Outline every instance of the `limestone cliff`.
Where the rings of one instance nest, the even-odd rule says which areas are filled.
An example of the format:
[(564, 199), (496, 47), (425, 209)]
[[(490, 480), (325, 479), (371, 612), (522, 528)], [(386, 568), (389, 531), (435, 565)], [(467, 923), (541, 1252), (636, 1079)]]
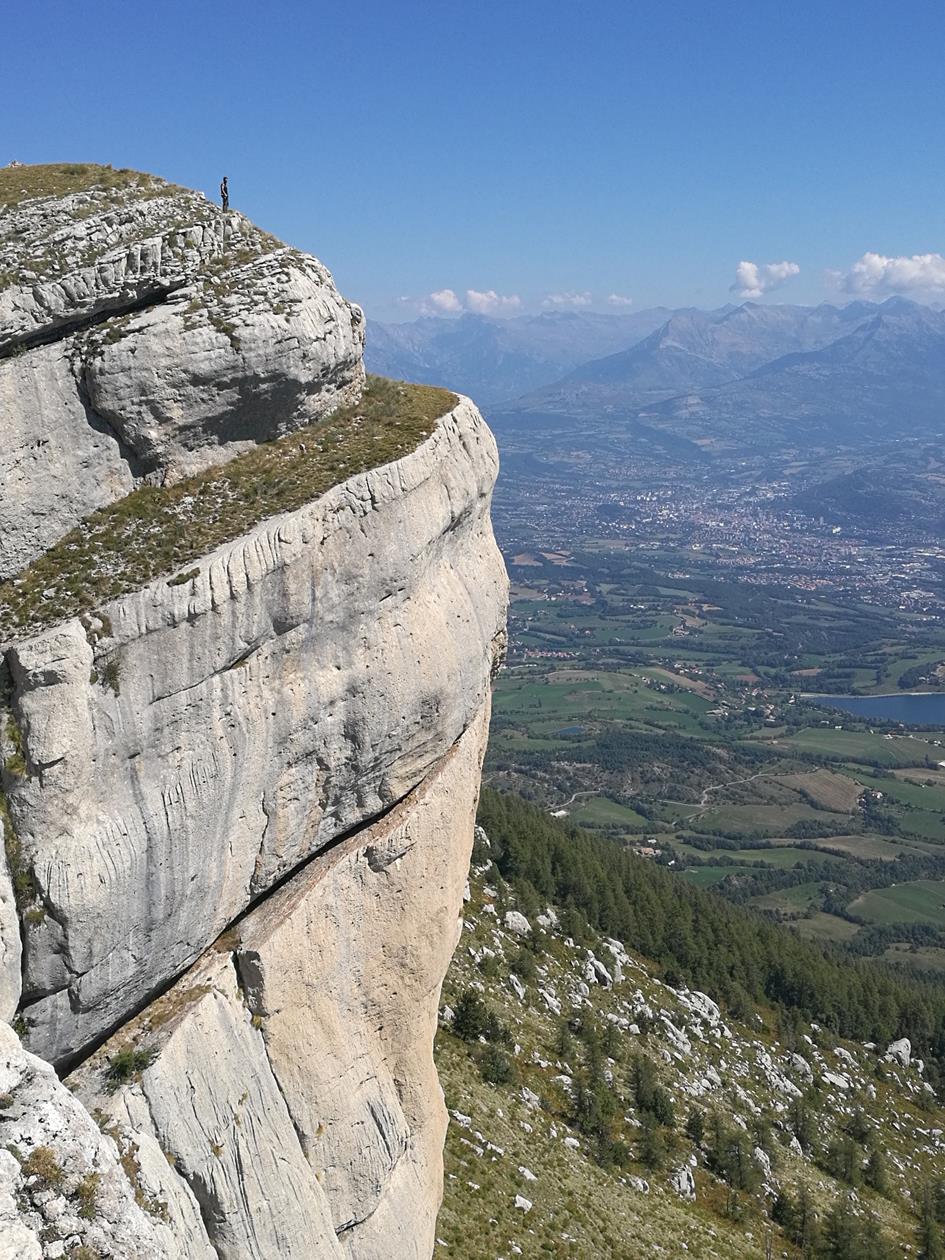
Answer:
[(0, 578), (2, 823), (6, 862), (0, 877), (0, 1014), (14, 1023), (0, 1035), (0, 1181), (0, 1256), (426, 1258), (432, 1249), (446, 1118), (431, 1058), (440, 983), (457, 937), (494, 670), (503, 649), (507, 583), (488, 517), (497, 464), (494, 442), (471, 402), (438, 392), (363, 386), (360, 312), (342, 299), (321, 264), (281, 245), (239, 216), (153, 178), (101, 168), (21, 168), (0, 173)]
[[(200, 195), (133, 172), (120, 172), (36, 176), (37, 167), (0, 171), (0, 404), (5, 449), (0, 468), (0, 579), (27, 563), (95, 508), (126, 494), (144, 479), (157, 483), (232, 457), (237, 451), (305, 424), (358, 392), (363, 382), (363, 319), (360, 309), (343, 300), (321, 263), (275, 240), (236, 212), (222, 213)], [(57, 187), (58, 196), (29, 196), (47, 186)]]

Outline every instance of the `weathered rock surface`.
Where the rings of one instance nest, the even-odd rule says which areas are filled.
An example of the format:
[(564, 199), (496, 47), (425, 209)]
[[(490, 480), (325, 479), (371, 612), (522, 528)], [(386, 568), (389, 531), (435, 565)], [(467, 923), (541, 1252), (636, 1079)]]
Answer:
[(230, 267), (217, 279), (199, 280), (179, 290), (170, 300), (103, 326), (88, 338), (82, 383), (93, 412), (105, 420), (136, 456), (145, 472), (159, 471), (172, 478), (191, 473), (314, 420), (355, 395), (364, 380), (358, 364), (362, 337), (360, 312), (342, 301), (322, 264), (298, 251), (282, 248)]
[[(55, 1260), (82, 1247), (109, 1260), (390, 1260), (424, 1260), (432, 1254), (446, 1116), (431, 1057), (441, 982), (459, 932), (493, 675), (504, 645), (507, 582), (488, 516), (497, 463), (495, 443), (471, 402), (462, 398), (409, 455), (343, 482), (299, 509), (270, 518), (174, 575), (0, 647), (0, 814), (6, 862), (0, 861), (0, 1012), (23, 1036), (0, 1024), (0, 1255)], [(145, 177), (0, 210), (0, 580), (60, 538), (88, 513), (139, 486), (190, 473), (313, 420), (361, 388), (362, 320), (319, 264), (185, 191)], [(73, 1070), (65, 1089), (44, 1059)]]
[[(20, 931), (20, 922), (11, 875), (6, 862), (0, 860), (0, 1021), (9, 1021), (13, 1019), (21, 994), (22, 945)], [(14, 843), (3, 802), (0, 797), (0, 839), (3, 853), (12, 851)]]
[(224, 213), (197, 194), (152, 179), (146, 184), (36, 199), (0, 211), (0, 438), (0, 579), (22, 567), (95, 509), (123, 496), (143, 480), (174, 479), (228, 459), (241, 450), (310, 423), (341, 402), (355, 398), (363, 382), (363, 317), (359, 308), (344, 301), (322, 263), (273, 239), (236, 212)]
[[(343, 833), (383, 812), (415, 786), (482, 708), (505, 615), (505, 575), (487, 517), (496, 464), (494, 441), (470, 403), (462, 401), (411, 456), (348, 481), (300, 511), (271, 519), (201, 562), (199, 577), (175, 587), (161, 580), (104, 608), (110, 633), (98, 638), (75, 619), (8, 649), (12, 702), (28, 773), (7, 789), (10, 809), (45, 915), (25, 928), (24, 992), (31, 1050), (59, 1062), (80, 1051), (194, 959), (223, 927), (294, 866)], [(118, 694), (100, 680), (108, 660)]]
[[(104, 1111), (125, 1142), (155, 1146), (169, 1155), (160, 1185), (140, 1176), (147, 1196), (170, 1203), (199, 1201), (206, 1239), (224, 1260), (347, 1256), (359, 1260), (417, 1260), (430, 1255), (440, 1190), (446, 1114), (431, 1058), (440, 985), (458, 936), (488, 714), (487, 707), (424, 782), (382, 820), (315, 858), (248, 916), (171, 989), (81, 1068), (68, 1082), (90, 1108)], [(153, 1058), (137, 1080), (109, 1094), (102, 1087), (109, 1059), (128, 1044)]]
[(139, 468), (131, 452), (125, 449), (105, 423), (91, 412), (79, 389), (70, 362), (61, 344), (44, 346), (0, 362), (0, 430), (4, 454), (0, 461), (0, 580), (22, 568), (90, 512), (128, 494), (135, 486)]
[(897, 1062), (904, 1067), (908, 1067), (911, 1061), (912, 1047), (910, 1040), (907, 1038), (902, 1038), (893, 1042), (888, 1047), (884, 1059), (890, 1062)]
[(0, 1090), (4, 1100), (0, 1120), (0, 1257), (17, 1260), (67, 1254), (63, 1244), (89, 1246), (95, 1253), (130, 1260), (213, 1260), (214, 1250), (200, 1240), (201, 1227), (198, 1206), (186, 1186), (181, 1185), (172, 1216), (146, 1197), (139, 1176), (142, 1158), (133, 1137), (105, 1135), (82, 1104), (58, 1079), (50, 1066), (22, 1049), (12, 1029), (0, 1022)]

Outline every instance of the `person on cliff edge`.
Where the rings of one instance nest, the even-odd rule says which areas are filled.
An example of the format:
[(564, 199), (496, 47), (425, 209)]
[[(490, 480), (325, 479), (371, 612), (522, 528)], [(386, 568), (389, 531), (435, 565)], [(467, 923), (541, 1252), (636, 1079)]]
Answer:
[(229, 207), (228, 177), (224, 176), (220, 185), (220, 192), (222, 207), (223, 211), (227, 211)]

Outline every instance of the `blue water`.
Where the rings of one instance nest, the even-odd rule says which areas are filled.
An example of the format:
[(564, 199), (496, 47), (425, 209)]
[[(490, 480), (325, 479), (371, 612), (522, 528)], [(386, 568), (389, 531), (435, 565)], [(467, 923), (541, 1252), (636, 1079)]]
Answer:
[(584, 728), (579, 725), (573, 725), (561, 729), (556, 732), (557, 736), (570, 738), (575, 737), (581, 738), (584, 733)]
[(915, 725), (945, 727), (945, 693), (865, 696), (847, 696), (841, 695), (808, 697), (813, 703), (829, 708), (840, 709), (860, 718), (877, 719)]

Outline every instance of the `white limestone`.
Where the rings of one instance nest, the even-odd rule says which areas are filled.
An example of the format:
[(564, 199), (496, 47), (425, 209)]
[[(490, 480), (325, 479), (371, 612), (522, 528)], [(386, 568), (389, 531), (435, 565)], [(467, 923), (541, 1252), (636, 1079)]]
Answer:
[[(446, 1114), (431, 1057), (441, 982), (459, 934), (493, 674), (503, 653), (507, 582), (488, 516), (497, 467), (496, 445), (471, 402), (461, 399), (412, 454), (347, 481), (298, 510), (274, 517), (197, 561), (183, 583), (162, 578), (82, 619), (70, 618), (2, 645), (1, 814), (7, 863), (0, 862), (0, 1015), (26, 1030), (22, 1047), (7, 1023), (0, 1027), (0, 1180), (0, 1259), (57, 1260), (82, 1244), (114, 1260), (430, 1260), (440, 1195)], [(142, 178), (130, 187), (27, 202), (0, 215), (0, 580), (46, 550), (86, 516), (143, 484), (181, 477), (314, 420), (361, 389), (363, 321), (321, 265), (193, 194)], [(48, 1193), (22, 1171), (36, 1148), (48, 1149), (63, 1177)], [(80, 1187), (91, 1183), (102, 1211), (79, 1216)], [(14, 905), (13, 874), (33, 880), (28, 904)], [(45, 1059), (74, 1070), (65, 1089)]]
[(884, 1061), (891, 1062), (897, 1062), (903, 1067), (909, 1067), (911, 1060), (912, 1047), (909, 1038), (902, 1038), (891, 1043), (888, 1047), (884, 1056)]
[[(383, 820), (316, 858), (242, 921), (225, 946), (211, 951), (179, 982), (68, 1080), (89, 1108), (102, 1108), (123, 1134), (172, 1154), (172, 1181), (160, 1190), (171, 1203), (193, 1194), (202, 1207), (202, 1236), (224, 1260), (307, 1260), (312, 1256), (356, 1260), (419, 1260), (430, 1255), (441, 1186), (446, 1114), (431, 1058), (440, 985), (458, 936), (488, 711), (486, 706), (457, 745), (417, 789)], [(102, 1089), (110, 1057), (123, 1043), (149, 1048), (155, 1057), (138, 1080), (110, 1095)]]
[[(120, 1162), (124, 1150), (128, 1167), (134, 1170), (134, 1150), (123, 1140), (120, 1148), (113, 1138), (103, 1133), (79, 1101), (58, 1080), (49, 1065), (24, 1051), (9, 1026), (0, 1022), (0, 1088), (5, 1104), (0, 1110), (0, 1256), (14, 1258), (55, 1256), (61, 1240), (75, 1238), (82, 1244), (120, 1260), (213, 1260), (214, 1251), (191, 1236), (190, 1231), (199, 1221), (196, 1205), (186, 1188), (182, 1188), (180, 1217), (187, 1228), (179, 1232), (172, 1229), (155, 1201), (150, 1212), (136, 1201), (136, 1188)], [(90, 1198), (89, 1212), (80, 1214), (78, 1195), (83, 1183)], [(48, 1176), (36, 1169), (49, 1169)]]
[[(24, 976), (33, 1050), (57, 1061), (76, 1052), (184, 967), (251, 901), (313, 852), (392, 805), (416, 784), (482, 708), (504, 626), (507, 585), (487, 515), (496, 466), (495, 443), (470, 403), (462, 401), (413, 455), (349, 480), (300, 511), (273, 518), (200, 562), (200, 577), (172, 588), (163, 579), (104, 608), (112, 632), (92, 644), (77, 619), (9, 648), (14, 710), (31, 774), (8, 789), (10, 809), (48, 914), (26, 931)], [(93, 679), (93, 660), (106, 657), (117, 665), (119, 694)]]
[[(89, 193), (27, 201), (0, 217), (0, 579), (22, 568), (92, 511), (122, 497), (144, 481), (167, 481), (232, 458), (236, 453), (316, 420), (340, 402), (356, 398), (363, 383), (363, 314), (340, 296), (327, 269), (314, 258), (284, 246), (235, 212), (224, 214), (199, 195), (155, 181), (147, 198), (136, 185), (111, 194)], [(40, 257), (44, 275), (26, 269), (27, 261)]]

